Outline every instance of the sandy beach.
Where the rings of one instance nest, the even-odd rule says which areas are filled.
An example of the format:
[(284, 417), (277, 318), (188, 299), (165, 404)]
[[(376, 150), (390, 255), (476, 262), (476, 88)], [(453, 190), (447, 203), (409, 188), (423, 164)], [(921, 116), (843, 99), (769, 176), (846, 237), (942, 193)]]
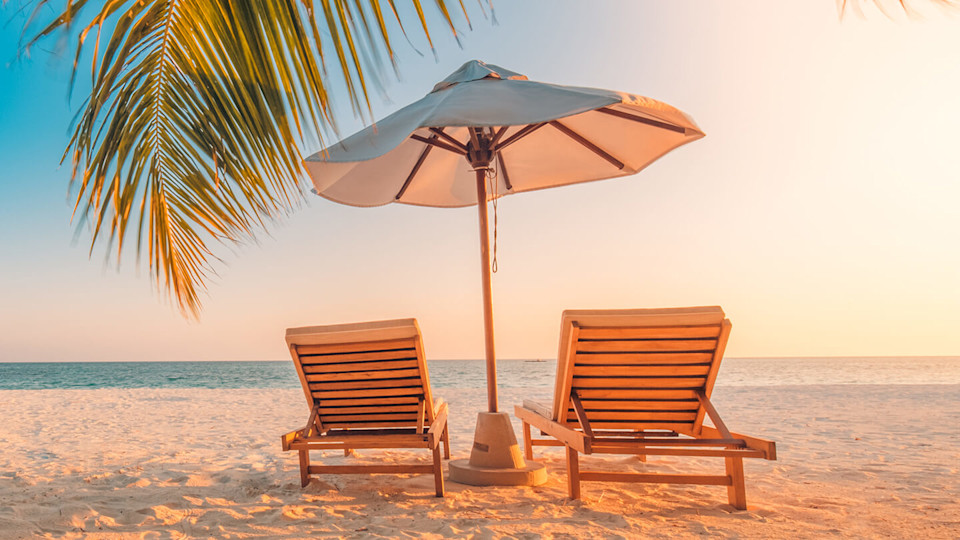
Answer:
[[(3, 421), (0, 438), (0, 538), (68, 537), (97, 538), (446, 537), (489, 538), (588, 537), (859, 538), (960, 538), (960, 433), (960, 385), (894, 386), (836, 385), (832, 386), (717, 387), (714, 400), (732, 429), (777, 440), (780, 461), (747, 460), (748, 511), (736, 512), (727, 504), (723, 488), (704, 486), (664, 486), (586, 482), (582, 501), (567, 500), (563, 462), (559, 449), (537, 451), (551, 473), (548, 484), (534, 488), (480, 488), (447, 482), (447, 498), (433, 498), (431, 476), (332, 476), (299, 488), (296, 455), (280, 451), (280, 434), (301, 425), (307, 413), (300, 390), (129, 389), (0, 391)], [(440, 388), (435, 392), (450, 402), (453, 457), (467, 457), (476, 412), (484, 406), (484, 390)], [(584, 458), (597, 464), (658, 472), (717, 471), (723, 464), (707, 459), (651, 458), (646, 465), (630, 457)], [(351, 458), (331, 453), (323, 458), (331, 463), (427, 459), (427, 453), (367, 450)], [(504, 389), (500, 403), (512, 405), (525, 397), (548, 398), (549, 389)]]
[[(0, 304), (0, 540), (383, 538), (554, 539), (875, 539), (960, 540), (960, 138), (960, 0), (683, 1), (459, 0), (323, 1), (0, 1)], [(521, 468), (500, 415), (475, 438), (478, 412), (496, 409), (509, 415), (530, 400), (523, 419), (584, 453), (567, 471), (567, 448), (535, 446), (535, 467)], [(438, 434), (462, 463), (444, 461), (441, 491)], [(350, 474), (364, 465), (430, 474)], [(534, 483), (540, 486), (479, 487), (452, 482)], [(638, 483), (663, 479), (709, 485)], [(428, 408), (439, 397), (450, 409)]]

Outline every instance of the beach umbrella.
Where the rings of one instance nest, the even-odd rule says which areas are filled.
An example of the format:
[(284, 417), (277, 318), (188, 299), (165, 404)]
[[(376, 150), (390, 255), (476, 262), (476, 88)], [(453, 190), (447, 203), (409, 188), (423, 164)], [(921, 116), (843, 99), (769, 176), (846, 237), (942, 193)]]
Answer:
[[(477, 205), (479, 213), (481, 266), (488, 406), (489, 414), (498, 412), (487, 212), (487, 202), (504, 195), (635, 174), (669, 151), (704, 136), (691, 117), (673, 107), (650, 98), (602, 89), (566, 86), (530, 81), (522, 74), (478, 61), (469, 61), (437, 85), (426, 96), (336, 144), (308, 157), (304, 163), (318, 194), (333, 201), (353, 206), (370, 207), (394, 203), (447, 208)], [(489, 421), (502, 423), (506, 417), (484, 417), (482, 413), (477, 428), (479, 438), (482, 424)], [(471, 461), (476, 457), (479, 443), (476, 439)]]

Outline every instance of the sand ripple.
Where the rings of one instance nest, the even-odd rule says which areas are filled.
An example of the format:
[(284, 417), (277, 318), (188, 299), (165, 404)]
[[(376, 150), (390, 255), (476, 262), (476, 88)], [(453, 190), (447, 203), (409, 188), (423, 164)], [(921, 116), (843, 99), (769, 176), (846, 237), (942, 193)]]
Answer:
[[(0, 427), (0, 538), (272, 538), (276, 537), (439, 538), (584, 538), (665, 538), (688, 537), (751, 538), (893, 537), (960, 538), (960, 434), (960, 386), (800, 386), (716, 389), (715, 400), (732, 429), (777, 439), (781, 460), (775, 463), (753, 460), (746, 465), (749, 511), (736, 512), (726, 504), (724, 489), (710, 486), (671, 486), (586, 483), (582, 502), (567, 500), (562, 456), (557, 449), (537, 450), (551, 474), (548, 484), (534, 488), (478, 488), (448, 483), (448, 497), (436, 500), (431, 476), (329, 476), (300, 489), (296, 455), (280, 452), (279, 435), (302, 424), (307, 411), (298, 390), (111, 389), (58, 391), (0, 391), (4, 421)], [(450, 403), (454, 457), (467, 457), (476, 413), (486, 403), (483, 390), (438, 390)], [(657, 472), (720, 471), (721, 463), (707, 459), (652, 458), (646, 464), (632, 457), (584, 457), (592, 467)], [(331, 464), (427, 460), (426, 453), (365, 450), (350, 458), (334, 452), (322, 458)], [(545, 398), (544, 388), (532, 391), (502, 390), (502, 403), (513, 404), (525, 397)]]

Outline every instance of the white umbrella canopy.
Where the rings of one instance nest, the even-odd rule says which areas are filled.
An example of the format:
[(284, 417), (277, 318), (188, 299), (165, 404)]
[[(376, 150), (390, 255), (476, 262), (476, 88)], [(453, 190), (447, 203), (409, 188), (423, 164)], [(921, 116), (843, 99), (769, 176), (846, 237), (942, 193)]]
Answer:
[(362, 207), (377, 206), (395, 202), (434, 207), (459, 207), (478, 204), (475, 172), (465, 161), (471, 128), (482, 128), (482, 135), (492, 140), (498, 174), (496, 193), (503, 195), (635, 174), (672, 149), (705, 136), (692, 119), (678, 109), (654, 99), (608, 90), (541, 83), (494, 65), (471, 60), (437, 85), (428, 95), (334, 145), (308, 157), (304, 162), (318, 194), (335, 202)]
[[(367, 207), (396, 203), (437, 207), (464, 207), (504, 195), (635, 174), (669, 151), (705, 136), (692, 119), (680, 110), (651, 98), (601, 89), (557, 85), (527, 80), (526, 76), (481, 61), (470, 61), (435, 86), (428, 95), (340, 142), (306, 158), (305, 165), (319, 195), (339, 203)], [(498, 411), (486, 204), (479, 204), (481, 258), (489, 412)]]

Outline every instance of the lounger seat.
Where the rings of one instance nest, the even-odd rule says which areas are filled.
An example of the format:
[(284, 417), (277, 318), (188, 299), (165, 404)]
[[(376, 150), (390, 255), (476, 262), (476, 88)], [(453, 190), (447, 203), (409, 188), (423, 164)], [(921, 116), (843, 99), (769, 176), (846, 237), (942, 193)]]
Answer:
[[(307, 400), (309, 415), (304, 427), (281, 436), (283, 451), (293, 450), (299, 453), (301, 484), (306, 487), (310, 477), (325, 474), (419, 473), (435, 475), (436, 497), (444, 496), (440, 448), (442, 441), (445, 458), (449, 459), (449, 435), (447, 427), (447, 404), (432, 398), (420, 333), (415, 318), (339, 325), (293, 328), (286, 330), (286, 340)], [(425, 448), (432, 452), (432, 464), (351, 465), (310, 465), (310, 450), (343, 450), (346, 456), (353, 450), (370, 448)]]
[[(774, 442), (730, 432), (709, 400), (731, 327), (720, 307), (625, 310), (570, 310), (563, 312), (555, 391), (552, 405), (526, 401), (514, 411), (522, 421), (526, 459), (533, 459), (533, 446), (566, 446), (569, 497), (579, 499), (581, 481), (607, 481), (723, 485), (727, 487), (729, 503), (738, 509), (746, 509), (742, 458), (777, 459)], [(648, 474), (580, 470), (579, 454), (601, 454), (654, 455), (724, 457), (726, 469), (725, 475)], [(550, 439), (532, 437), (531, 426)], [(703, 424), (707, 416), (714, 426)]]

